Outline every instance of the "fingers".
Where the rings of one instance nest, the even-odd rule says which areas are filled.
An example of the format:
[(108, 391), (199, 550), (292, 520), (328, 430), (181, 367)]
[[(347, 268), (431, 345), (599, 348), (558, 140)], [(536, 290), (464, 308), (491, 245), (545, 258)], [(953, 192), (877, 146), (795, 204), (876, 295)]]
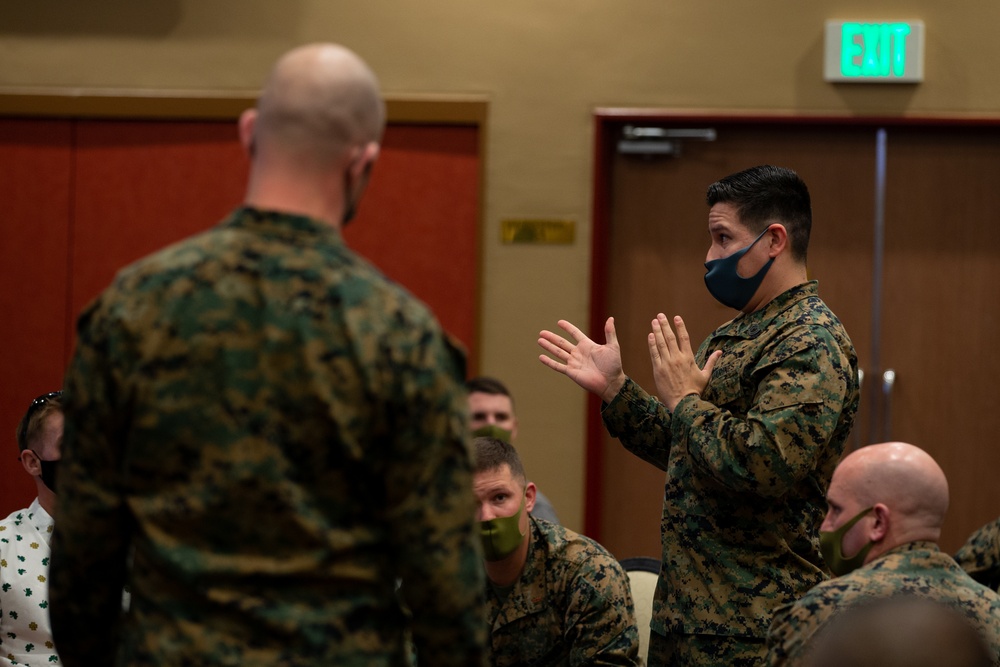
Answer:
[(563, 363), (567, 360), (575, 346), (563, 337), (548, 331), (541, 331), (537, 342), (544, 350), (555, 357)]
[[(669, 327), (665, 327), (660, 323), (659, 319), (654, 319), (651, 323), (652, 332), (649, 334), (648, 339), (650, 345), (651, 359), (655, 362), (662, 358), (668, 357), (670, 353), (664, 334), (664, 327), (669, 331)], [(656, 354), (655, 359), (653, 356), (653, 348), (655, 348)]]
[(679, 316), (674, 316), (674, 325), (676, 329), (676, 335), (678, 348), (685, 353), (690, 353), (691, 351), (690, 337), (682, 318)]
[(710, 378), (716, 362), (720, 359), (723, 353), (722, 350), (717, 350), (711, 354), (706, 362), (702, 372), (706, 378)]
[(574, 325), (566, 320), (559, 320), (557, 323), (559, 327), (571, 335), (576, 342), (579, 342), (588, 337)]
[(650, 333), (647, 337), (648, 348), (651, 361), (655, 367), (659, 364), (660, 360), (659, 344), (654, 333)]
[(557, 361), (545, 355), (539, 355), (539, 359), (543, 364), (549, 368), (565, 375), (567, 371), (567, 366), (563, 363)]
[(605, 333), (606, 343), (611, 346), (618, 347), (618, 343), (614, 323), (614, 317), (610, 317), (606, 320), (605, 327)]
[(661, 346), (661, 356), (669, 356), (677, 351), (678, 349), (674, 333), (668, 322), (666, 316), (660, 312), (652, 322), (653, 333), (657, 335)]

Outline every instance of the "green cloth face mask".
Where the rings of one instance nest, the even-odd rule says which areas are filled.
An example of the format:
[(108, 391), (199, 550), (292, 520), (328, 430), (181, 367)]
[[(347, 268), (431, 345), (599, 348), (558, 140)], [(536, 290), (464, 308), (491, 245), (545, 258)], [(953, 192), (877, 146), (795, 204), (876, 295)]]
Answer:
[(471, 434), (474, 437), (491, 437), (510, 443), (511, 441), (512, 432), (495, 425), (485, 425), (474, 430)]
[(835, 576), (843, 576), (863, 565), (865, 557), (875, 543), (870, 541), (852, 557), (845, 557), (842, 551), (843, 547), (842, 543), (843, 537), (852, 527), (873, 509), (873, 506), (863, 510), (850, 520), (835, 530), (831, 531), (820, 531), (820, 543), (821, 553), (827, 565)]
[(480, 534), (483, 547), (485, 560), (492, 562), (502, 560), (514, 552), (524, 539), (526, 533), (521, 533), (519, 523), (525, 507), (525, 498), (523, 495), (518, 511), (511, 517), (500, 517), (480, 522)]

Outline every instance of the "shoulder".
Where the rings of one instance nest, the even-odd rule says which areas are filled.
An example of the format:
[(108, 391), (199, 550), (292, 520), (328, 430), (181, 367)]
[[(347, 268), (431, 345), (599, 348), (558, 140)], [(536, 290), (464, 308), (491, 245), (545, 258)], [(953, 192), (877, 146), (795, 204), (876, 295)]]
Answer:
[(965, 547), (982, 548), (992, 548), (1000, 550), (1000, 517), (981, 527), (972, 534), (966, 542)]
[(16, 539), (14, 536), (21, 532), (21, 525), (28, 520), (29, 508), (25, 508), (11, 513), (0, 521), (0, 552), (7, 552), (13, 545)]
[(592, 539), (562, 526), (537, 518), (532, 518), (538, 530), (537, 534), (545, 541), (547, 566), (552, 573), (559, 577), (583, 577), (602, 582), (627, 581), (624, 571), (617, 559), (601, 545)]
[[(306, 220), (289, 222), (278, 216), (271, 226), (244, 224), (246, 215), (237, 210), (226, 220), (212, 228), (165, 247), (134, 262), (119, 271), (113, 281), (87, 309), (96, 315), (125, 321), (147, 319), (182, 302), (197, 306), (176, 311), (193, 318), (197, 313), (235, 304), (254, 309), (265, 306), (293, 317), (337, 310), (346, 316), (341, 320), (375, 331), (419, 327), (418, 335), (440, 329), (429, 307), (371, 263), (345, 246), (338, 233)], [(306, 230), (295, 228), (297, 222)]]
[(27, 519), (30, 512), (30, 507), (14, 511), (0, 521), (0, 526), (16, 526), (21, 524), (21, 522)]
[(762, 335), (761, 346), (765, 362), (771, 363), (782, 363), (791, 359), (815, 359), (817, 364), (822, 359), (846, 369), (856, 364), (856, 353), (848, 335), (838, 320), (833, 321), (812, 317), (812, 313), (782, 313), (788, 317), (775, 319)]

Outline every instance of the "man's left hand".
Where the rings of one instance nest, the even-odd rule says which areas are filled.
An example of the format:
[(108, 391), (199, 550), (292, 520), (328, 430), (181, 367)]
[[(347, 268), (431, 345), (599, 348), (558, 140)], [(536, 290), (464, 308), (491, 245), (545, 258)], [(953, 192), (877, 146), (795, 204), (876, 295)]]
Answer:
[(652, 332), (647, 336), (654, 379), (660, 399), (671, 413), (683, 397), (692, 394), (701, 395), (707, 385), (716, 361), (721, 357), (722, 351), (715, 351), (707, 360), (703, 369), (698, 367), (690, 344), (690, 337), (680, 316), (674, 316), (675, 335), (665, 315), (661, 313), (652, 321)]

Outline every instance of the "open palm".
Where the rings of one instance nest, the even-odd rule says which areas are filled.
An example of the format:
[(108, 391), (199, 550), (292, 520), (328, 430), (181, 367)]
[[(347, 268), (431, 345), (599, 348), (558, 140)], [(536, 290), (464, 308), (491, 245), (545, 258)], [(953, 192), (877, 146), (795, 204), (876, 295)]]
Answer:
[(617, 394), (626, 379), (622, 367), (620, 348), (616, 335), (613, 318), (608, 318), (605, 324), (606, 344), (597, 344), (570, 322), (563, 320), (558, 320), (558, 326), (572, 336), (572, 342), (561, 335), (548, 331), (541, 331), (538, 343), (550, 356), (540, 355), (539, 360), (550, 368), (565, 375), (585, 389), (609, 401)]

